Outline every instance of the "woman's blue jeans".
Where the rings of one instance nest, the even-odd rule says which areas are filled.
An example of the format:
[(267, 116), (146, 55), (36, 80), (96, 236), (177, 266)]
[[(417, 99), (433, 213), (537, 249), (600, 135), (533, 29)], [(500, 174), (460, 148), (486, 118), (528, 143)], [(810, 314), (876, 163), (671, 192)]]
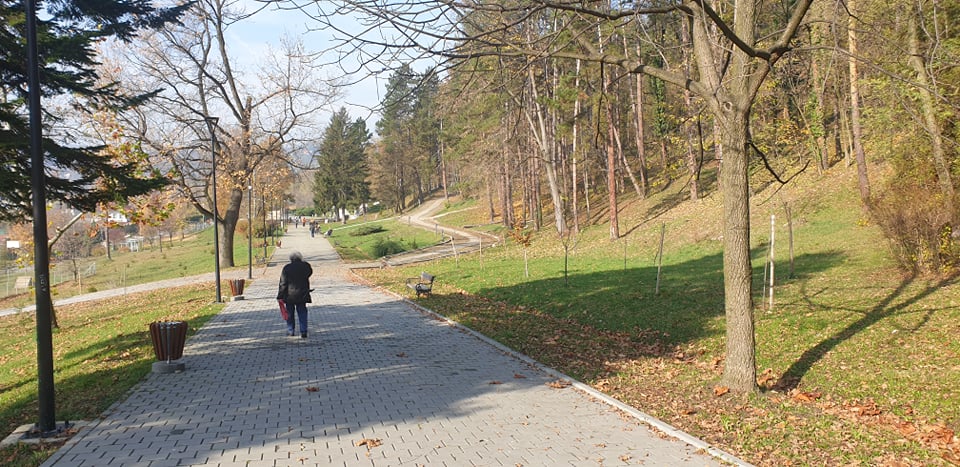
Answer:
[(302, 303), (298, 304), (293, 304), (287, 303), (288, 315), (287, 324), (288, 334), (295, 335), (295, 323), (296, 319), (299, 319), (300, 327), (300, 334), (303, 335), (307, 333), (308, 326), (307, 323), (307, 305)]

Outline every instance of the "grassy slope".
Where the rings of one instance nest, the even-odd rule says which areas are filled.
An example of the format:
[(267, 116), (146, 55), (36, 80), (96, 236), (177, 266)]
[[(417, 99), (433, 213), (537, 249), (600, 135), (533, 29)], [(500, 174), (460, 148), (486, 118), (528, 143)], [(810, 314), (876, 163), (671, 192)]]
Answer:
[[(764, 465), (864, 463), (880, 464), (896, 460), (910, 464), (945, 464), (960, 452), (953, 430), (960, 429), (960, 344), (956, 338), (960, 331), (959, 290), (951, 279), (908, 276), (898, 270), (878, 229), (867, 222), (860, 208), (853, 173), (839, 167), (824, 175), (807, 174), (779, 190), (772, 186), (754, 196), (752, 239), (754, 258), (758, 363), (762, 392), (758, 397), (727, 394), (717, 386), (723, 365), (724, 333), (719, 195), (714, 192), (700, 202), (684, 202), (677, 186), (644, 200), (627, 198), (621, 207), (621, 241), (609, 242), (607, 224), (592, 225), (581, 234), (569, 259), (569, 282), (563, 279), (563, 244), (545, 229), (527, 251), (529, 278), (524, 275), (523, 252), (515, 245), (485, 251), (482, 258), (439, 261), (425, 268), (438, 275), (438, 293), (424, 304), (752, 462)], [(777, 284), (773, 310), (761, 298), (772, 211), (776, 216)], [(451, 226), (483, 223), (482, 211), (458, 206), (442, 219)], [(364, 271), (369, 279), (404, 294), (398, 280), (414, 271)], [(655, 295), (657, 248), (662, 224), (666, 232), (661, 291)], [(794, 273), (790, 278), (785, 204), (793, 211)], [(607, 215), (595, 206), (594, 220)]]

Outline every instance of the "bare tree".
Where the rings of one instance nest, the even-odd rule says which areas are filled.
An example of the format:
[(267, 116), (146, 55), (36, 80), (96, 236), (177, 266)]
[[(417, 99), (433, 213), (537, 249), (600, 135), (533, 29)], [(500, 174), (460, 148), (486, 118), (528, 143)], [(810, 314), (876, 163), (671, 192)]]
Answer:
[(297, 168), (309, 162), (304, 148), (318, 131), (315, 117), (337, 97), (337, 87), (318, 77), (317, 56), (307, 52), (300, 41), (284, 40), (283, 50), (275, 51), (261, 63), (257, 72), (241, 69), (228, 49), (226, 34), (231, 26), (256, 14), (235, 10), (233, 0), (201, 0), (185, 17), (180, 26), (166, 29), (146, 38), (139, 49), (127, 50), (125, 67), (120, 72), (136, 77), (123, 82), (136, 82), (141, 89), (161, 89), (156, 97), (138, 113), (126, 115), (126, 124), (138, 132), (155, 156), (155, 164), (171, 172), (184, 195), (204, 214), (212, 216), (213, 150), (216, 154), (217, 187), (220, 191), (217, 224), (221, 231), (221, 264), (233, 266), (233, 239), (246, 189), (252, 184), (254, 173), (267, 159), (278, 158)]
[(852, 146), (857, 166), (858, 178), (861, 199), (864, 205), (870, 206), (870, 186), (865, 153), (862, 142), (862, 129), (860, 109), (860, 81), (858, 67), (858, 42), (856, 13), (857, 9), (856, 0), (848, 0), (847, 8), (850, 13), (848, 27), (848, 48), (849, 56), (848, 60), (849, 76), (850, 120)]
[[(723, 384), (737, 391), (753, 391), (756, 387), (755, 342), (751, 290), (752, 274), (749, 250), (749, 188), (748, 170), (751, 110), (760, 88), (775, 64), (790, 51), (812, 0), (802, 0), (760, 11), (761, 5), (753, 0), (728, 0), (733, 15), (720, 15), (714, 5), (722, 2), (699, 0), (683, 0), (661, 4), (626, 2), (576, 2), (549, 0), (504, 1), (406, 0), (385, 5), (380, 0), (344, 0), (329, 2), (337, 5), (335, 12), (359, 17), (369, 27), (358, 32), (337, 28), (338, 16), (315, 1), (298, 5), (325, 28), (337, 31), (345, 44), (379, 60), (427, 55), (440, 58), (448, 67), (477, 56), (527, 56), (588, 61), (619, 66), (631, 72), (646, 74), (683, 88), (700, 97), (716, 119), (724, 154), (721, 188), (723, 194), (724, 242), (724, 280), (727, 346)], [(651, 35), (629, 31), (644, 31), (646, 18), (665, 15), (686, 22), (691, 31), (690, 42), (683, 45), (693, 50), (695, 71), (688, 75), (651, 65), (615, 49), (600, 51), (593, 40), (599, 28), (617, 28), (654, 48), (658, 45)], [(537, 37), (514, 34), (519, 25), (553, 15), (565, 15), (577, 20), (566, 22), (563, 28), (551, 29), (540, 21)]]

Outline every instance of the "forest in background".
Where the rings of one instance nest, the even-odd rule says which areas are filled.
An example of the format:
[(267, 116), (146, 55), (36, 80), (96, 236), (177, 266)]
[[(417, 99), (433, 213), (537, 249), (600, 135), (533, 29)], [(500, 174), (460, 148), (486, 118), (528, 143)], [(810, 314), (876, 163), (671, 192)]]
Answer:
[[(416, 71), (405, 65), (390, 76), (378, 139), (369, 154), (373, 197), (401, 211), (435, 190), (455, 191), (483, 201), (490, 222), (577, 231), (586, 223), (610, 221), (616, 239), (616, 197), (629, 190), (642, 198), (673, 183), (684, 184), (689, 201), (718, 188), (716, 178), (703, 176), (708, 170), (723, 170), (721, 128), (700, 96), (659, 79), (611, 64), (554, 56), (542, 56), (489, 56), (462, 60), (449, 68)], [(897, 256), (906, 270), (939, 272), (957, 262), (952, 233), (956, 225), (957, 85), (957, 2), (907, 2), (892, 6), (887, 2), (858, 0), (843, 2), (813, 2), (787, 59), (781, 61), (759, 90), (750, 118), (749, 169), (753, 190), (786, 182), (800, 171), (824, 171), (837, 164), (857, 167), (863, 207), (895, 243)], [(684, 15), (629, 17), (594, 28), (595, 50), (655, 65), (682, 75), (695, 72), (690, 23)], [(566, 31), (584, 31), (568, 24), (580, 20), (576, 14), (544, 11), (542, 17), (509, 23), (501, 15), (473, 10), (472, 21), (505, 21), (533, 47), (541, 36), (556, 39)], [(763, 21), (786, 22), (789, 11), (765, 2)], [(894, 174), (888, 178), (873, 173), (876, 164), (889, 164)], [(720, 16), (733, 14), (724, 1), (713, 5)]]

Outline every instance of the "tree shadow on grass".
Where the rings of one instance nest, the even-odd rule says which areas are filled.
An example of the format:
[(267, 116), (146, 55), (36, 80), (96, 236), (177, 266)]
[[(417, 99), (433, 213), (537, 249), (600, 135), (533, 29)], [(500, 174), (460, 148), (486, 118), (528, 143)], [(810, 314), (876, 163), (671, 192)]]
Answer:
[[(789, 390), (797, 388), (802, 380), (817, 362), (823, 359), (829, 352), (861, 332), (866, 330), (880, 321), (903, 311), (944, 287), (956, 283), (957, 277), (950, 277), (944, 278), (915, 292), (910, 296), (903, 296), (918, 278), (916, 275), (910, 275), (902, 280), (895, 290), (891, 292), (874, 306), (866, 310), (854, 309), (846, 310), (855, 313), (862, 313), (861, 317), (838, 332), (805, 351), (782, 375), (773, 387), (779, 390)], [(927, 310), (924, 322), (929, 320), (930, 315), (936, 310)], [(810, 302), (812, 297), (808, 296), (804, 299)]]
[[(492, 315), (482, 332), (497, 334), (494, 338), (507, 340), (507, 344), (524, 353), (543, 346), (529, 340), (549, 340), (555, 337), (538, 335), (536, 329), (545, 320), (568, 320), (565, 328), (579, 331), (582, 325), (601, 332), (629, 333), (636, 339), (636, 349), (628, 349), (620, 355), (605, 355), (609, 359), (629, 360), (642, 356), (661, 356), (674, 350), (676, 346), (723, 335), (724, 296), (722, 254), (713, 254), (663, 267), (659, 290), (656, 294), (657, 266), (591, 272), (588, 265), (579, 265), (573, 259), (567, 282), (562, 276), (562, 259), (557, 274), (550, 278), (484, 288), (477, 291), (478, 295), (515, 306), (528, 315), (540, 314), (526, 319), (531, 320), (519, 334), (499, 333), (498, 329), (510, 329), (516, 327), (518, 319), (510, 317), (511, 309), (502, 310), (500, 316)], [(840, 252), (801, 255), (795, 259), (796, 271), (793, 280), (803, 280), (806, 276), (830, 269), (845, 260)], [(762, 296), (763, 265), (754, 267), (755, 298)], [(492, 322), (498, 320), (513, 319), (509, 323)]]

